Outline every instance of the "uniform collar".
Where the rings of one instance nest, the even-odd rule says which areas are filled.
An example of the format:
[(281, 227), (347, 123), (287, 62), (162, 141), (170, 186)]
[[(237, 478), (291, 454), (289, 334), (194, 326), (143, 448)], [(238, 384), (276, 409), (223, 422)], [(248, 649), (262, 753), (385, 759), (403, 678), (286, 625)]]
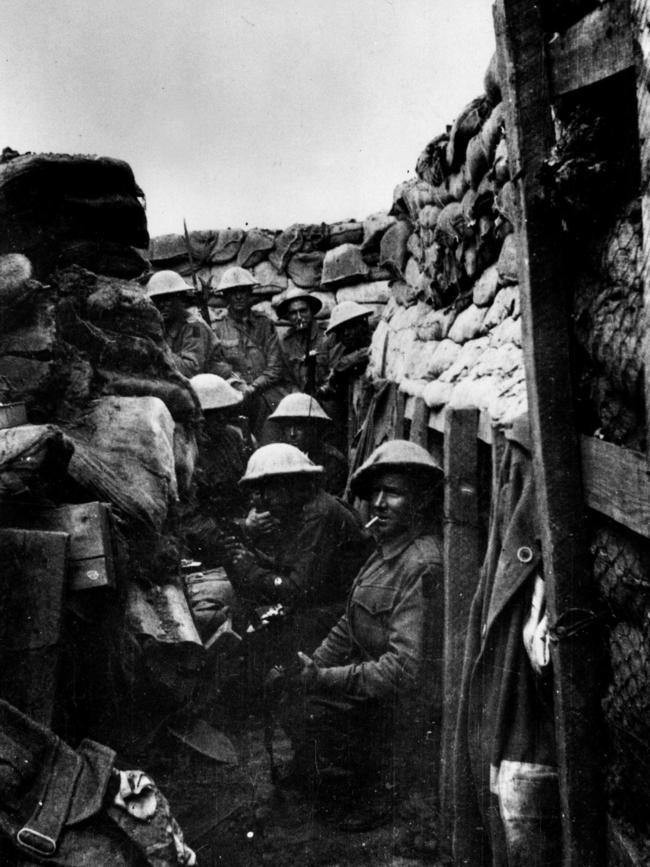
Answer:
[(410, 530), (395, 537), (384, 543), (378, 543), (377, 548), (378, 555), (384, 560), (388, 560), (393, 559), (399, 555), (417, 538), (423, 534), (422, 530), (419, 528), (414, 530)]

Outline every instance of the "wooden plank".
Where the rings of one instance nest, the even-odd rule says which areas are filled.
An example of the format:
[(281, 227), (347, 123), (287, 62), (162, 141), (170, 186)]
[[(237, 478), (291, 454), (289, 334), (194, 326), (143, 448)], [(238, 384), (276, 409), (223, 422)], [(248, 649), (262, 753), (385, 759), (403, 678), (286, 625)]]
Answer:
[(587, 15), (580, 21), (552, 39), (548, 46), (553, 95), (556, 97), (595, 83), (620, 72), (634, 65), (634, 49), (630, 27), (630, 12), (628, 0), (612, 0)]
[(109, 505), (95, 502), (76, 504), (69, 504), (54, 508), (39, 508), (32, 506), (0, 505), (0, 524), (10, 527), (67, 532), (70, 536), (70, 589), (83, 590), (115, 585), (115, 580), (111, 528), (111, 510)]
[[(637, 109), (640, 156), (640, 189), (642, 213), (643, 238), (641, 262), (645, 311), (647, 317), (650, 310), (650, 30), (648, 23), (650, 16), (650, 0), (631, 0), (632, 29), (638, 49), (637, 53), (636, 80)], [(645, 389), (646, 429), (650, 426), (650, 377), (645, 375)], [(646, 371), (650, 371), (650, 329), (645, 328), (644, 358)]]
[(625, 526), (629, 529), (646, 537), (650, 537), (650, 478), (646, 455), (594, 438), (584, 436), (581, 440), (582, 465), (586, 504), (591, 508), (609, 517)]
[(414, 401), (413, 413), (411, 422), (410, 433), (410, 440), (426, 449), (428, 448), (428, 425), (429, 409), (421, 397), (417, 397)]
[(480, 560), (478, 485), (478, 411), (470, 409), (447, 410), (444, 451), (445, 488), (444, 575), (444, 596), (443, 705), (440, 776), (440, 817), (439, 836), (441, 847), (449, 846), (452, 837), (453, 823), (452, 794), (455, 732), (460, 696), (460, 689), (470, 605), (477, 585)]
[(495, 424), (492, 425), (491, 446), (491, 503), (493, 507), (497, 500), (499, 488), (499, 470), (505, 449), (506, 444), (506, 440), (503, 428)]
[[(560, 225), (549, 219), (539, 181), (540, 170), (555, 141), (543, 29), (538, 6), (533, 0), (497, 0), (494, 8), (500, 78), (506, 115), (506, 130), (511, 171), (515, 180), (523, 343), (543, 557), (550, 624), (571, 625), (575, 611), (593, 610), (593, 581), (590, 573), (578, 442), (570, 380), (569, 329)], [(595, 629), (563, 630), (562, 639), (552, 644), (556, 729), (562, 820), (564, 867), (595, 867), (605, 864), (605, 816), (602, 777), (601, 715), (597, 685), (598, 651)]]
[(58, 681), (61, 633), (63, 621), (63, 603), (68, 563), (69, 535), (64, 533), (5, 529), (0, 531), (0, 642), (0, 695), (37, 721), (49, 726), (53, 724)]
[(395, 401), (395, 413), (394, 436), (400, 439), (404, 437), (405, 425), (405, 417), (406, 395), (402, 392), (398, 390)]

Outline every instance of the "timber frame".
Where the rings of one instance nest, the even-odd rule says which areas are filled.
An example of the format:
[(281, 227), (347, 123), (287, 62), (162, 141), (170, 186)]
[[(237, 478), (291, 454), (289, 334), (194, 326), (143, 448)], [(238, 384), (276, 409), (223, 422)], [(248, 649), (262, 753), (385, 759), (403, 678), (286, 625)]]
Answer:
[[(643, 274), (646, 311), (650, 310), (650, 0), (608, 0), (566, 31), (551, 37), (542, 30), (538, 4), (531, 0), (495, 0), (494, 22), (511, 176), (516, 186), (517, 210), (516, 226), (528, 408), (533, 444), (533, 464), (542, 524), (542, 544), (550, 620), (564, 636), (552, 644), (556, 688), (555, 707), (565, 867), (603, 867), (613, 855), (619, 863), (634, 867), (642, 863), (632, 844), (617, 828), (607, 825), (602, 771), (601, 714), (597, 687), (598, 637), (592, 625), (593, 591), (586, 536), (586, 518), (589, 508), (650, 539), (650, 456), (578, 434), (573, 411), (569, 358), (570, 324), (562, 285), (563, 271), (559, 226), (551, 225), (540, 204), (539, 170), (555, 143), (552, 104), (557, 98), (636, 67), (643, 231)], [(445, 494), (445, 598), (444, 697), (440, 773), (440, 839), (443, 855), (448, 853), (453, 823), (451, 800), (454, 736), (468, 614), (482, 555), (478, 530), (479, 442), (490, 444), (494, 479), (504, 446), (504, 433), (476, 410), (429, 411), (421, 398), (402, 397), (394, 436), (403, 437), (410, 422), (410, 438), (426, 446), (429, 428), (444, 434)], [(650, 419), (650, 378), (645, 381), (646, 420)], [(644, 357), (650, 357), (650, 334), (646, 334)]]

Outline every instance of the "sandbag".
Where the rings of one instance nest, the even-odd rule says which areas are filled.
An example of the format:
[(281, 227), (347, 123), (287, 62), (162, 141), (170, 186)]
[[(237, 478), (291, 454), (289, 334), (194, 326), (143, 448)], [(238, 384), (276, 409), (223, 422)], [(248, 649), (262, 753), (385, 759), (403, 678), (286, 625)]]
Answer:
[(415, 290), (416, 294), (420, 291), (420, 278), (421, 274), (418, 262), (411, 255), (407, 260), (403, 271), (404, 277), (404, 281)]
[(459, 344), (463, 344), (475, 338), (480, 332), (487, 313), (487, 308), (481, 307), (472, 304), (460, 313), (459, 313), (449, 331), (449, 338)]
[(481, 356), (489, 346), (489, 342), (487, 337), (481, 337), (467, 342), (461, 347), (453, 363), (441, 374), (440, 379), (445, 382), (455, 382), (467, 376), (478, 362)]
[(398, 305), (402, 307), (409, 307), (417, 302), (420, 287), (411, 285), (404, 280), (395, 280), (391, 282), (391, 293), (393, 298)]
[(418, 222), (421, 227), (432, 230), (435, 228), (438, 219), (442, 211), (442, 208), (436, 205), (426, 205), (420, 210), (418, 217)]
[(450, 198), (454, 201), (460, 202), (470, 186), (469, 175), (468, 177), (466, 165), (464, 164), (459, 171), (449, 175), (445, 181), (445, 186), (448, 192)]
[(277, 313), (271, 300), (265, 299), (264, 301), (259, 301), (251, 307), (251, 310), (265, 316), (274, 322), (278, 321)]
[(498, 144), (504, 134), (505, 114), (505, 110), (502, 102), (499, 102), (493, 109), (483, 125), (479, 134), (481, 143), (488, 169), (493, 164)]
[(396, 219), (385, 212), (378, 212), (366, 218), (363, 223), (363, 241), (361, 249), (364, 253), (373, 250), (378, 250), (382, 237), (388, 228), (396, 222)]
[(360, 244), (364, 243), (364, 223), (353, 220), (349, 221), (340, 221), (329, 225), (329, 234), (326, 248), (330, 249), (345, 243)]
[(174, 452), (174, 422), (164, 403), (156, 397), (102, 397), (93, 402), (81, 422), (66, 432), (76, 448), (69, 465), (69, 473), (79, 484), (96, 494), (97, 499), (112, 503), (117, 513), (160, 530), (167, 516), (169, 507), (177, 498)]
[(451, 307), (432, 310), (426, 313), (419, 321), (416, 328), (416, 336), (419, 341), (434, 341), (438, 342), (446, 338), (456, 316), (455, 307)]
[(415, 380), (424, 380), (431, 379), (430, 366), (432, 356), (437, 344), (435, 341), (425, 343), (416, 339), (411, 345), (409, 353), (406, 362), (405, 374), (408, 379)]
[(488, 115), (491, 109), (491, 105), (485, 96), (479, 96), (466, 105), (455, 120), (449, 135), (449, 139), (446, 149), (446, 160), (451, 173), (457, 172), (465, 160), (466, 148), (470, 139), (479, 132), (484, 120)]
[(336, 293), (336, 304), (346, 301), (354, 301), (362, 304), (366, 303), (381, 304), (387, 303), (391, 294), (390, 282), (386, 280), (373, 282), (363, 283), (339, 289)]
[(489, 335), (490, 341), (490, 345), (497, 347), (507, 343), (511, 343), (519, 347), (522, 347), (522, 323), (521, 318), (515, 318), (512, 316), (508, 316), (500, 323), (490, 330)]
[(273, 249), (275, 241), (275, 234), (268, 230), (255, 228), (248, 230), (237, 254), (237, 264), (242, 267), (249, 269), (253, 268), (268, 257), (269, 252)]
[(344, 244), (327, 251), (324, 259), (322, 273), (322, 285), (333, 288), (357, 281), (366, 277), (369, 269), (362, 257), (360, 247), (352, 244)]
[(432, 377), (438, 377), (454, 363), (460, 354), (460, 346), (449, 338), (445, 338), (437, 345), (431, 357), (429, 367), (429, 372)]
[(283, 272), (286, 270), (287, 263), (290, 257), (301, 250), (303, 245), (302, 224), (294, 224), (276, 236), (273, 250), (269, 254), (268, 258), (273, 265), (278, 271)]
[(496, 265), (490, 265), (481, 275), (474, 284), (472, 292), (472, 300), (475, 305), (479, 307), (483, 307), (491, 304), (495, 297), (499, 288), (499, 273)]
[(180, 234), (172, 233), (152, 238), (148, 250), (148, 256), (154, 266), (158, 269), (167, 269), (187, 259), (187, 248), (184, 236)]
[(215, 238), (212, 242), (206, 260), (213, 264), (222, 264), (234, 260), (239, 251), (244, 239), (244, 231), (241, 229), (234, 229), (228, 228), (217, 232)]
[(422, 263), (424, 256), (424, 251), (421, 237), (419, 231), (415, 231), (411, 233), (407, 242), (407, 252), (415, 259), (417, 263)]
[(410, 223), (403, 221), (398, 221), (389, 228), (384, 234), (381, 240), (380, 247), (379, 265), (388, 268), (396, 277), (403, 277), (403, 269), (406, 262), (408, 239), (412, 231)]
[(288, 285), (288, 279), (286, 274), (282, 273), (268, 260), (264, 260), (254, 267), (252, 272), (255, 279), (260, 285), (253, 290), (255, 294), (275, 294), (279, 291), (287, 289)]
[(482, 179), (489, 168), (489, 164), (484, 150), (480, 132), (470, 139), (467, 145), (466, 158), (466, 168), (471, 188), (476, 191)]
[(497, 263), (497, 268), (499, 276), (499, 280), (502, 285), (516, 284), (519, 280), (517, 240), (515, 233), (511, 233), (504, 238)]
[(295, 285), (301, 288), (317, 288), (321, 283), (321, 275), (323, 270), (324, 254), (319, 251), (314, 251), (310, 252), (303, 252), (295, 254), (288, 260), (286, 268), (288, 275)]
[(515, 307), (519, 294), (519, 286), (503, 286), (496, 295), (492, 304), (487, 311), (483, 308), (485, 315), (482, 325), (482, 332), (486, 333), (500, 323), (509, 316), (513, 315)]
[(418, 177), (434, 186), (439, 186), (444, 182), (444, 178), (449, 172), (446, 155), (447, 144), (449, 140), (449, 133), (442, 133), (430, 141), (418, 157), (415, 169)]
[(434, 380), (426, 385), (422, 392), (422, 398), (428, 407), (434, 408), (446, 405), (451, 395), (453, 386), (449, 383), (438, 380)]
[(399, 219), (406, 219), (416, 223), (420, 211), (427, 205), (439, 204), (435, 188), (424, 180), (413, 178), (396, 185), (393, 194), (393, 204), (389, 213)]

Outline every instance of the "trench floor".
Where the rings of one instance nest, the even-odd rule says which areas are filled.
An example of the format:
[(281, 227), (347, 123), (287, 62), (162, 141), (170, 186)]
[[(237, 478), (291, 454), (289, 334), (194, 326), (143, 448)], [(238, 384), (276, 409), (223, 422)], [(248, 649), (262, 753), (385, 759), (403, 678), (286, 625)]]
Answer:
[[(448, 863), (440, 854), (436, 833), (437, 809), (436, 784), (430, 769), (435, 768), (434, 756), (426, 756), (427, 746), (423, 747), (420, 778), (415, 780), (407, 798), (394, 810), (392, 820), (381, 828), (365, 832), (346, 832), (323, 820), (312, 802), (302, 794), (278, 789), (271, 783), (269, 758), (264, 743), (262, 723), (254, 715), (238, 722), (235, 731), (227, 731), (236, 749), (239, 761), (236, 766), (220, 764), (202, 756), (169, 735), (163, 735), (149, 759), (147, 768), (167, 797), (189, 843), (197, 854), (199, 867), (266, 865), (288, 865), (354, 867), (365, 865), (390, 865), (394, 867), (413, 865), (441, 865)], [(273, 747), (276, 763), (289, 760), (291, 752), (289, 744), (279, 727), (274, 734)]]

